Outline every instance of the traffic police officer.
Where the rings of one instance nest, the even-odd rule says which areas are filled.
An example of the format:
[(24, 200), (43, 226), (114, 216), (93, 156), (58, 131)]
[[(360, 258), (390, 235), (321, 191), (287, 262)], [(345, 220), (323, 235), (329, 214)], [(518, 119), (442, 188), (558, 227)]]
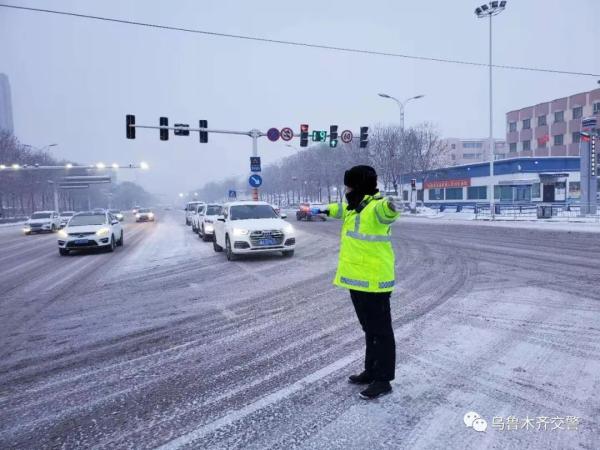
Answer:
[(390, 381), (394, 379), (395, 371), (395, 343), (390, 310), (390, 297), (395, 284), (394, 253), (391, 241), (391, 232), (390, 225), (399, 217), (402, 206), (401, 200), (395, 197), (382, 197), (377, 188), (377, 173), (371, 166), (358, 165), (345, 172), (344, 179), (347, 203), (332, 203), (324, 211), (331, 217), (343, 220), (341, 241), (338, 266), (334, 281), (335, 285), (348, 289), (360, 324), (365, 334), (366, 342), (365, 366), (363, 373), (349, 376), (349, 383), (369, 386), (360, 393), (361, 398), (372, 399), (391, 392)]

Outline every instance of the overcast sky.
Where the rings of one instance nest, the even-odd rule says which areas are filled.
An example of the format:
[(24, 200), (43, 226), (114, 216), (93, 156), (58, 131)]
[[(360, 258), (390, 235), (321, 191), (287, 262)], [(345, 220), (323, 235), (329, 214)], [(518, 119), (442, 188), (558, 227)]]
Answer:
[[(138, 130), (136, 141), (125, 139), (124, 114), (135, 113), (138, 124), (158, 124), (158, 116), (169, 116), (169, 121), (196, 124), (199, 119), (207, 119), (210, 127), (239, 130), (291, 127), (298, 131), (300, 123), (309, 123), (312, 129), (326, 129), (332, 123), (355, 131), (362, 125), (398, 122), (397, 104), (376, 96), (379, 91), (402, 98), (424, 93), (425, 98), (410, 103), (406, 110), (406, 126), (428, 121), (435, 123), (444, 137), (483, 137), (488, 135), (488, 81), (486, 68), (260, 43), (0, 8), (0, 71), (10, 76), (16, 136), (24, 143), (40, 146), (58, 142), (51, 150), (57, 156), (83, 162), (149, 162), (151, 171), (127, 176), (154, 193), (166, 193), (171, 201), (177, 192), (191, 190), (209, 181), (247, 172), (252, 140), (243, 136), (210, 135), (208, 144), (199, 144), (197, 134), (159, 142), (157, 130)], [(246, 1), (68, 0), (36, 1), (7, 1), (7, 3), (228, 33), (488, 63), (488, 23), (472, 14), (479, 1), (463, 0), (360, 0)], [(600, 73), (600, 48), (598, 34), (599, 0), (512, 0), (502, 14), (494, 18), (494, 63)], [(495, 137), (504, 137), (506, 111), (596, 88), (596, 78), (496, 69), (494, 84)], [(258, 147), (264, 165), (297, 151), (262, 138)]]

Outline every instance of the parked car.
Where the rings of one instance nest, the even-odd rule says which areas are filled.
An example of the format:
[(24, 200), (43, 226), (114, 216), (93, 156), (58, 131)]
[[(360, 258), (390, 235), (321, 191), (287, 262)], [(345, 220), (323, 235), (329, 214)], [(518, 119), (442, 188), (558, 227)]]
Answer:
[(70, 219), (75, 213), (75, 211), (62, 211), (59, 216), (60, 224), (60, 228), (61, 228), (65, 227)]
[(325, 209), (326, 205), (319, 203), (310, 203), (304, 202), (306, 203), (300, 203), (298, 210), (296, 212), (296, 219), (299, 221), (304, 220), (311, 221), (317, 219), (322, 221), (326, 221), (326, 214), (316, 214), (316, 215), (311, 212), (311, 209), (314, 208)]
[(109, 213), (110, 213), (118, 219), (116, 220), (122, 221), (124, 220), (124, 216), (121, 210), (115, 209), (109, 209)]
[(198, 226), (198, 234), (200, 238), (204, 241), (211, 241), (214, 236), (214, 225), (216, 220), (222, 213), (222, 205), (214, 203), (215, 204), (207, 204), (203, 214), (200, 217), (200, 222)]
[(123, 229), (121, 223), (112, 214), (105, 212), (91, 212), (76, 213), (70, 220), (67, 226), (58, 233), (59, 254), (65, 256), (74, 250), (101, 248), (112, 252), (116, 246), (123, 246), (124, 240)]
[(185, 221), (186, 225), (190, 226), (191, 224), (191, 219), (193, 215), (195, 212), (197, 205), (205, 202), (197, 201), (187, 202), (185, 209), (184, 207), (185, 215)]
[(193, 233), (197, 233), (199, 229), (199, 226), (202, 214), (203, 214), (206, 207), (206, 203), (200, 203), (194, 206), (194, 208), (193, 213), (191, 217), (191, 226)]
[(151, 209), (147, 208), (140, 208), (136, 214), (135, 216), (136, 220), (136, 222), (145, 222), (150, 221), (154, 222), (155, 220), (155, 215)]
[(39, 211), (33, 213), (31, 217), (27, 220), (23, 229), (23, 232), (27, 235), (40, 232), (53, 232), (60, 229), (60, 220), (58, 212), (54, 211)]
[(269, 203), (257, 201), (248, 201), (244, 202), (233, 202), (224, 204), (222, 214), (216, 219), (213, 243), (213, 247), (216, 252), (226, 250), (227, 260), (235, 260), (238, 255), (281, 251), (284, 256), (293, 256), (296, 244), (295, 231), (292, 225), (283, 220), (285, 213), (281, 216), (276, 213)]

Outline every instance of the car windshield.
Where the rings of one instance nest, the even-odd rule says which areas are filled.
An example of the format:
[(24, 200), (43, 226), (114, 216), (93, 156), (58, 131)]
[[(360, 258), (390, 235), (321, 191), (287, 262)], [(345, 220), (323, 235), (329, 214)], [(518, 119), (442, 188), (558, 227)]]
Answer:
[(217, 215), (221, 214), (221, 207), (219, 206), (208, 206), (206, 213), (206, 215)]
[(230, 216), (231, 220), (258, 219), (274, 218), (278, 218), (278, 216), (271, 206), (267, 205), (238, 205), (230, 208)]
[(116, 214), (120, 213), (120, 210), (112, 209), (108, 211), (112, 213), (114, 214)]
[(50, 218), (50, 214), (48, 213), (34, 213), (33, 215), (32, 213), (31, 219), (43, 219)]
[(65, 212), (61, 213), (61, 216), (64, 217), (69, 217), (74, 215), (74, 213), (72, 212)]
[(78, 215), (74, 215), (72, 219), (71, 219), (69, 223), (69, 227), (77, 226), (96, 225), (102, 225), (106, 223), (106, 216), (103, 214), (82, 214)]
[(143, 209), (139, 209), (139, 213), (150, 213), (151, 211), (152, 210), (145, 208), (141, 208)]

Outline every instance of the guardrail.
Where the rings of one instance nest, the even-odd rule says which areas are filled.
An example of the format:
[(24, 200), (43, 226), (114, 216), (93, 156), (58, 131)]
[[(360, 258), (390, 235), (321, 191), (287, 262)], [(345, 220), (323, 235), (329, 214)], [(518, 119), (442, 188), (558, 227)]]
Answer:
[[(600, 205), (591, 204), (583, 210), (590, 211), (594, 205), (596, 210), (595, 214), (587, 213), (582, 213), (582, 204), (580, 203), (539, 203), (533, 204), (495, 203), (495, 217), (504, 220), (535, 220), (539, 219), (563, 221), (569, 222), (574, 221), (580, 222), (581, 221), (600, 223)], [(490, 204), (478, 204), (474, 206), (475, 220), (490, 220)]]

